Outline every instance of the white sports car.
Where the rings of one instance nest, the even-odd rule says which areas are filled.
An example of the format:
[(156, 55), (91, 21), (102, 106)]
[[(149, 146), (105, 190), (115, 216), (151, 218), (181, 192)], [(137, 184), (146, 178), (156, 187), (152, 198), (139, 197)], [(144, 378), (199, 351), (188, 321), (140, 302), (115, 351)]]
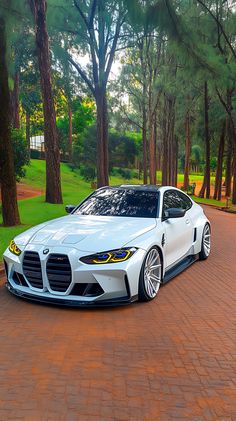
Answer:
[(149, 301), (156, 297), (160, 286), (182, 271), (197, 259), (204, 260), (209, 256), (211, 243), (211, 233), (210, 224), (201, 207), (179, 189), (172, 187), (160, 187), (148, 185), (123, 185), (114, 187), (106, 187), (98, 189), (77, 206), (70, 205), (65, 208), (70, 215), (46, 222), (28, 230), (15, 238), (4, 253), (4, 260), (7, 277), (7, 289), (17, 296), (32, 300), (70, 306), (111, 305), (129, 303), (136, 300)]

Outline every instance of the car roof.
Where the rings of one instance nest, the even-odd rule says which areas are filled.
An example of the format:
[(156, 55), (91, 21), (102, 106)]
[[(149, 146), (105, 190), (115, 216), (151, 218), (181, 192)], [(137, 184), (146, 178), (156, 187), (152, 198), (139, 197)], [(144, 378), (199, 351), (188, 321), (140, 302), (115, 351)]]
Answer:
[(98, 191), (104, 189), (108, 189), (113, 190), (111, 189), (126, 190), (140, 191), (153, 192), (160, 192), (162, 196), (166, 191), (171, 190), (175, 190), (180, 192), (186, 196), (194, 203), (192, 199), (183, 191), (177, 187), (168, 185), (164, 186), (160, 185), (140, 184), (121, 184), (123, 185), (108, 186), (104, 186), (94, 191)]
[(113, 189), (126, 190), (143, 191), (150, 191), (155, 192), (159, 190), (160, 186), (156, 185), (137, 184), (137, 185), (128, 184), (124, 184), (122, 185), (110, 186), (106, 186), (102, 187), (99, 189), (97, 190), (104, 189)]

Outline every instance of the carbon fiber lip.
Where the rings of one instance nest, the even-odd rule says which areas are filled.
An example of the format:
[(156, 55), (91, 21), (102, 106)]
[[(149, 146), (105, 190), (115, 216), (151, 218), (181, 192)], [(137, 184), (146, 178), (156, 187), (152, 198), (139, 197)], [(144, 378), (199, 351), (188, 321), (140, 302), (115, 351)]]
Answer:
[(128, 296), (112, 299), (96, 301), (91, 302), (83, 301), (77, 301), (59, 299), (34, 296), (33, 295), (18, 291), (11, 286), (9, 282), (6, 282), (6, 287), (10, 293), (19, 298), (22, 298), (29, 301), (34, 302), (45, 304), (54, 305), (63, 307), (78, 308), (98, 308), (113, 307), (131, 304), (133, 302), (137, 300), (137, 296), (131, 297), (133, 298), (128, 298)]

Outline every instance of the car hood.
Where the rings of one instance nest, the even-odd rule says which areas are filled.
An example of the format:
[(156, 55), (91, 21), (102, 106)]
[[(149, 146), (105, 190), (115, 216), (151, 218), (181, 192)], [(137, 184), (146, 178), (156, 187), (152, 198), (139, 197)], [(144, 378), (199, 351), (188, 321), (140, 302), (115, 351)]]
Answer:
[(81, 251), (90, 252), (95, 252), (115, 249), (125, 246), (125, 244), (130, 243), (136, 238), (155, 228), (157, 220), (150, 218), (121, 217), (107, 216), (74, 215), (71, 215), (53, 220), (30, 229), (14, 239), (18, 245), (34, 244), (35, 245), (44, 245), (48, 247), (60, 246), (67, 246), (76, 248)]

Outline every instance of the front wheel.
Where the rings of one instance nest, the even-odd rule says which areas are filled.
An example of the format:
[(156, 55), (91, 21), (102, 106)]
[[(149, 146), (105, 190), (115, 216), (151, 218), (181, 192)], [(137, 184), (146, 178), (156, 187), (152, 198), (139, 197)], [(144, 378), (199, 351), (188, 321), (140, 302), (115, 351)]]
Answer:
[(203, 230), (202, 241), (202, 246), (201, 251), (199, 254), (199, 259), (202, 260), (206, 260), (208, 257), (210, 253), (211, 249), (211, 232), (210, 225), (207, 223), (204, 228)]
[(140, 274), (139, 285), (139, 301), (149, 301), (155, 298), (158, 292), (161, 283), (162, 277), (162, 265), (161, 256), (159, 250), (154, 246), (147, 254), (144, 260)]

